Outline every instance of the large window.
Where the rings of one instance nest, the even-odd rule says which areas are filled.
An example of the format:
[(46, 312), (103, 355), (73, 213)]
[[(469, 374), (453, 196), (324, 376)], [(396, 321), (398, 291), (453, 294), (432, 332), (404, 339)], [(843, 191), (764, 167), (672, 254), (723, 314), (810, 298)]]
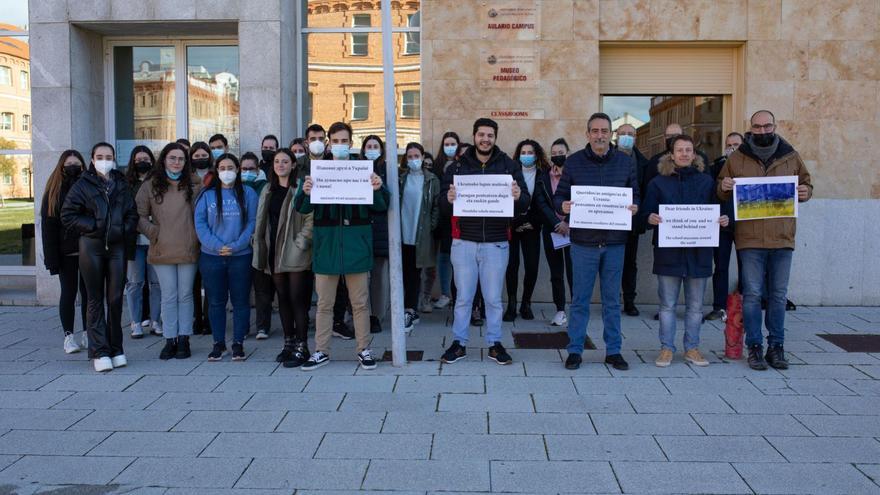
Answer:
[(404, 118), (415, 119), (420, 118), (420, 91), (416, 90), (402, 90), (401, 107), (401, 116)]
[(369, 116), (369, 92), (356, 92), (352, 94), (352, 111), (351, 120), (367, 120)]
[(0, 131), (10, 131), (14, 130), (14, 114), (8, 112), (0, 113)]
[(6, 86), (10, 86), (12, 83), (12, 71), (10, 67), (6, 66), (0, 66), (0, 85)]
[[(351, 35), (351, 49), (350, 54), (354, 56), (368, 56), (369, 52), (369, 33), (353, 32)], [(356, 14), (352, 16), (352, 27), (358, 28), (361, 27), (371, 27), (371, 18), (370, 14)]]
[[(407, 32), (405, 35), (405, 40), (404, 55), (411, 55), (420, 54), (420, 33), (416, 32)], [(407, 27), (416, 28), (420, 27), (420, 13), (407, 14)]]
[(22, 89), (29, 89), (30, 84), (29, 81), (29, 73), (26, 71), (20, 71), (19, 74), (19, 84)]
[(237, 153), (239, 149), (239, 55), (238, 46), (188, 46), (187, 51), (187, 89), (189, 138), (192, 142), (197, 140), (206, 141), (213, 135), (219, 133), (227, 137), (231, 151)]

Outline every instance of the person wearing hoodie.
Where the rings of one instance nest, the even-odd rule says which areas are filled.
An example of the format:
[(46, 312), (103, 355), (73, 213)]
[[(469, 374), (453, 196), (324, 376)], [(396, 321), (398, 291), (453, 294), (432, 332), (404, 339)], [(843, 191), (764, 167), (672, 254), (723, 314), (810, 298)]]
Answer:
[[(784, 352), (784, 325), (788, 285), (796, 233), (796, 218), (770, 218), (766, 219), (736, 221), (734, 239), (741, 266), (741, 279), (743, 290), (743, 324), (745, 328), (749, 367), (756, 370), (766, 370), (768, 365), (776, 369), (787, 369), (788, 365)], [(796, 150), (776, 133), (775, 116), (768, 110), (759, 110), (750, 117), (751, 132), (745, 134), (745, 142), (731, 154), (719, 173), (717, 180), (717, 195), (723, 201), (730, 199), (738, 177), (771, 177), (798, 176), (797, 200), (804, 203), (812, 197), (813, 187), (810, 173)], [(765, 322), (768, 331), (766, 355), (763, 355), (761, 293), (766, 284), (768, 297)]]
[[(633, 228), (627, 241), (625, 248), (624, 263), (622, 279), (622, 289), (624, 306), (623, 311), (630, 316), (639, 316), (639, 312), (634, 302), (636, 296), (637, 280), (637, 261), (638, 247), (640, 235), (645, 232), (645, 226), (639, 221)], [(621, 124), (616, 131), (617, 137), (617, 149), (627, 155), (631, 156), (635, 162), (637, 174), (641, 192), (647, 185), (642, 182), (648, 160), (635, 145), (636, 129), (632, 124)]]
[(70, 189), (61, 208), (61, 222), (64, 228), (78, 233), (79, 265), (86, 289), (88, 311), (86, 320), (89, 345), (89, 357), (93, 360), (94, 371), (102, 372), (126, 366), (127, 361), (123, 348), (121, 324), (126, 261), (134, 258), (138, 218), (134, 201), (123, 174), (116, 170), (115, 151), (112, 145), (101, 141), (91, 149), (91, 166)]
[[(452, 329), (453, 341), (441, 357), (442, 362), (453, 363), (467, 357), (466, 347), (469, 339), (469, 325), (474, 297), (479, 282), (485, 303), (487, 320), (485, 331), (485, 341), (489, 347), (487, 356), (501, 366), (512, 364), (512, 358), (502, 344), (502, 292), (509, 255), (510, 218), (494, 217), (457, 217), (454, 221), (451, 255), (457, 292)], [(439, 199), (441, 209), (451, 216), (456, 198), (456, 190), (453, 182), (456, 175), (498, 174), (510, 176), (514, 218), (526, 210), (532, 201), (519, 164), (513, 160), (496, 146), (498, 124), (489, 118), (479, 118), (473, 124), (474, 146), (470, 147), (457, 161), (448, 167), (445, 173)]]
[[(658, 175), (649, 184), (639, 216), (653, 230), (654, 258), (653, 271), (658, 280), (659, 313), (661, 350), (655, 362), (657, 367), (668, 367), (672, 362), (675, 351), (676, 311), (679, 294), (684, 286), (685, 305), (684, 360), (695, 366), (709, 366), (708, 362), (699, 351), (703, 298), (708, 279), (712, 274), (713, 247), (658, 247), (658, 227), (664, 220), (659, 214), (659, 205), (718, 204), (711, 175), (704, 173), (705, 165), (701, 157), (695, 154), (693, 139), (685, 135), (674, 137), (672, 144), (672, 153), (663, 157), (658, 165)], [(717, 222), (725, 228), (729, 222), (728, 215), (720, 215)]]
[(41, 204), (41, 232), (45, 267), (51, 275), (58, 275), (60, 285), (59, 314), (64, 334), (63, 349), (68, 354), (79, 352), (81, 348), (74, 336), (77, 291), (79, 292), (81, 304), (82, 334), (82, 348), (88, 348), (87, 327), (87, 298), (84, 281), (79, 266), (79, 232), (65, 228), (61, 220), (61, 208), (70, 189), (83, 173), (85, 161), (79, 152), (71, 148), (62, 152), (47, 182)]

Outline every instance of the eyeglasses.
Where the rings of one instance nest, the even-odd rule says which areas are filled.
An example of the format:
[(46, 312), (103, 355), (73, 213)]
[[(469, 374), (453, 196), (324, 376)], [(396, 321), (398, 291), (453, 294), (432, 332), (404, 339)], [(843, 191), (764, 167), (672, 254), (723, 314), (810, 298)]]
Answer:
[(775, 128), (775, 124), (773, 123), (763, 124), (765, 125), (756, 124), (752, 124), (750, 128), (754, 131), (764, 130), (765, 131), (771, 131)]

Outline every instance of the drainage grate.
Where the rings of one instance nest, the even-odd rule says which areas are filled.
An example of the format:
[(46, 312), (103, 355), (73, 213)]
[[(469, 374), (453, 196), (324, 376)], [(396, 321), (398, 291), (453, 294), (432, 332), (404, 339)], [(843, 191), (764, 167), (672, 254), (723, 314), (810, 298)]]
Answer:
[[(424, 351), (418, 350), (410, 350), (406, 352), (407, 360), (409, 362), (422, 361), (423, 357)], [(382, 358), (383, 361), (391, 362), (393, 359), (391, 350), (386, 350)]]
[(857, 352), (880, 353), (880, 334), (817, 334), (817, 336), (843, 349), (847, 352)]
[[(536, 333), (514, 332), (513, 336), (515, 347), (519, 349), (563, 349), (567, 347), (569, 340), (567, 332), (555, 332), (551, 333), (541, 332)], [(597, 347), (588, 336), (585, 342), (585, 349), (593, 350)]]

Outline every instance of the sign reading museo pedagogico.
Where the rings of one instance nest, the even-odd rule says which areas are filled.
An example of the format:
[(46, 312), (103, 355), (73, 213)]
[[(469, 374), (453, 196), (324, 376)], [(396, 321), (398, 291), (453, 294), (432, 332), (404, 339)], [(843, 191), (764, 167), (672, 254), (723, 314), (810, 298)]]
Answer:
[(310, 174), (312, 179), (313, 185), (310, 197), (311, 204), (373, 204), (373, 191), (371, 183), (371, 177), (373, 170), (373, 162), (369, 160), (313, 160), (311, 164)]

